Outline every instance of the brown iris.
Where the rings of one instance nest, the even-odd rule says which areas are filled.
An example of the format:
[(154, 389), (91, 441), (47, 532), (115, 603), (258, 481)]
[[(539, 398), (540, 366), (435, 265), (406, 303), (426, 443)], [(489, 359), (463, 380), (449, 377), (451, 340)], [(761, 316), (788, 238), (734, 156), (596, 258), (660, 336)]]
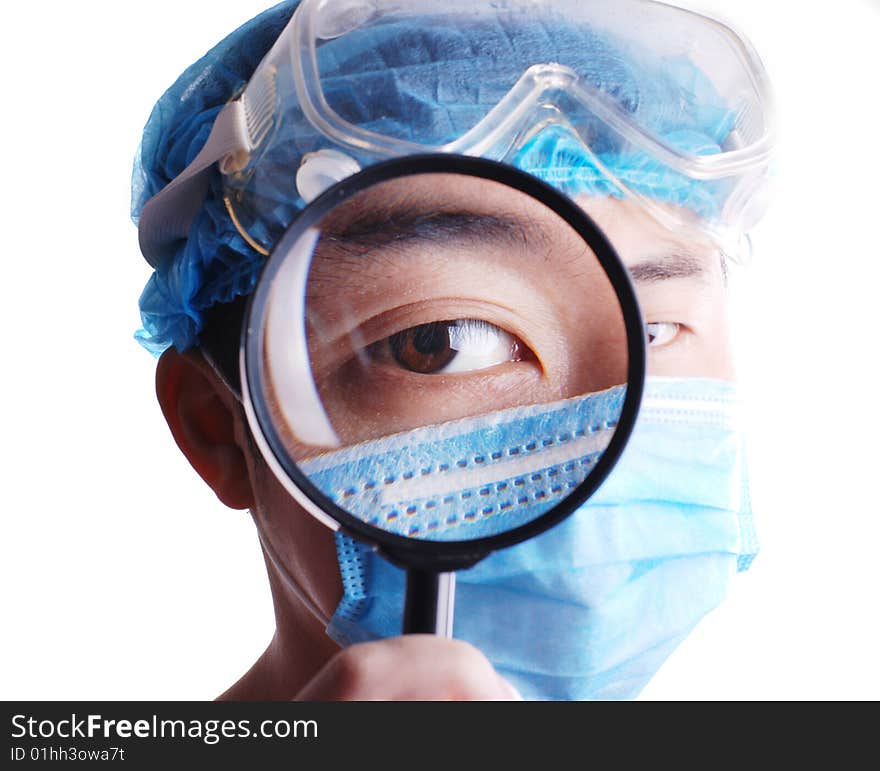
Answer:
[(397, 362), (410, 371), (425, 374), (436, 373), (448, 365), (458, 353), (451, 345), (450, 328), (457, 326), (457, 321), (440, 321), (409, 328), (391, 336), (389, 342), (392, 354)]

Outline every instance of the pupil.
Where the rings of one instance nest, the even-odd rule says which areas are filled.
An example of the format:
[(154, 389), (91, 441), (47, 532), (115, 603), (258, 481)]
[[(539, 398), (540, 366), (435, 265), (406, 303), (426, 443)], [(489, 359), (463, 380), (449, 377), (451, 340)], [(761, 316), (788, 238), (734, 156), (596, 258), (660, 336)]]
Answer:
[(412, 345), (418, 353), (425, 355), (435, 355), (445, 350), (449, 345), (449, 337), (448, 328), (447, 324), (432, 323), (416, 327), (412, 333)]

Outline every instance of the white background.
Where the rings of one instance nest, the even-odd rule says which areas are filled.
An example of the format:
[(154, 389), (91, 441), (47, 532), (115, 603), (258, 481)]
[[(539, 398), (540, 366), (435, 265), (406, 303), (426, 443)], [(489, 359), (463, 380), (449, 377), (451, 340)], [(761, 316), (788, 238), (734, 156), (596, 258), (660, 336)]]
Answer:
[[(169, 437), (153, 395), (154, 360), (133, 341), (139, 293), (148, 276), (127, 211), (131, 161), (151, 105), (182, 70), (221, 37), (264, 7), (263, 0), (152, 0), (148, 3), (55, 0), (2, 10), (3, 109), (0, 121), (2, 256), (2, 486), (0, 699), (208, 699), (229, 686), (262, 651), (274, 630), (270, 602), (255, 533), (246, 514), (225, 510), (189, 468)], [(643, 694), (652, 699), (872, 699), (880, 697), (878, 590), (880, 427), (877, 378), (880, 193), (880, 135), (876, 77), (880, 70), (880, 4), (875, 0), (785, 3), (762, 0), (717, 0), (701, 4), (724, 15), (751, 36), (776, 83), (780, 128), (779, 181), (774, 209), (755, 234), (756, 257), (739, 286), (739, 360), (750, 403), (754, 495), (763, 550), (750, 572), (737, 578), (732, 596), (677, 651)]]

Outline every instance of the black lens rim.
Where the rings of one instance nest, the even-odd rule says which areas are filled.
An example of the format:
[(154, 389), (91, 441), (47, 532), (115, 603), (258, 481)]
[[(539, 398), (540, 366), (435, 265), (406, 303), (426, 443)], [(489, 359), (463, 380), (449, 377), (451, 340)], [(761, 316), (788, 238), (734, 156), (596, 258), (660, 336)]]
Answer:
[[(613, 245), (589, 215), (570, 198), (532, 175), (505, 164), (480, 158), (450, 154), (429, 154), (398, 158), (375, 164), (331, 187), (302, 211), (271, 252), (248, 303), (241, 339), (242, 379), (246, 381), (255, 418), (273, 457), (293, 485), (347, 534), (375, 548), (403, 567), (446, 571), (466, 567), (494, 551), (518, 544), (546, 531), (572, 514), (596, 491), (619, 460), (633, 430), (643, 395), (646, 366), (646, 341), (642, 315), (632, 281)], [(268, 407), (262, 398), (265, 368), (260, 344), (269, 290), (280, 265), (279, 247), (319, 223), (334, 207), (363, 190), (392, 179), (429, 173), (449, 173), (488, 179), (526, 194), (553, 210), (587, 242), (599, 260), (617, 294), (623, 312), (629, 360), (627, 387), (622, 410), (613, 438), (585, 480), (564, 499), (537, 519), (504, 533), (467, 541), (433, 541), (407, 538), (368, 524), (339, 507), (308, 479), (285, 450), (284, 445), (271, 420)]]

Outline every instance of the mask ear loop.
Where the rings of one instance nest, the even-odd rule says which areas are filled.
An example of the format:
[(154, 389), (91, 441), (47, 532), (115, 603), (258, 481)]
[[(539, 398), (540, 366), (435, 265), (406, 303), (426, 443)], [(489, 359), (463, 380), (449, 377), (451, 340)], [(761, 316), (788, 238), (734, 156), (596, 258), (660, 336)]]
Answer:
[(223, 201), (227, 212), (236, 230), (251, 248), (264, 257), (268, 257), (270, 253), (267, 249), (255, 240), (242, 225), (236, 213), (230, 197), (227, 194), (223, 196)]
[(317, 604), (308, 594), (290, 572), (268, 538), (263, 532), (258, 520), (251, 511), (253, 519), (256, 524), (258, 536), (262, 547), (271, 564), (284, 583), (286, 588), (291, 591), (313, 617), (326, 629), (330, 622), (330, 618), (326, 617)]

